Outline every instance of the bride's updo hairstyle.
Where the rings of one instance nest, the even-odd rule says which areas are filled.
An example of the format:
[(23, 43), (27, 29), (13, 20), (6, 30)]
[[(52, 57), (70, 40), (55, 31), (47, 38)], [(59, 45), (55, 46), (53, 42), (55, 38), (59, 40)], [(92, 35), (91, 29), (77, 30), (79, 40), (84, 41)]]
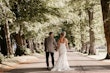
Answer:
[(61, 34), (61, 37), (65, 37), (66, 36), (66, 32), (64, 30)]

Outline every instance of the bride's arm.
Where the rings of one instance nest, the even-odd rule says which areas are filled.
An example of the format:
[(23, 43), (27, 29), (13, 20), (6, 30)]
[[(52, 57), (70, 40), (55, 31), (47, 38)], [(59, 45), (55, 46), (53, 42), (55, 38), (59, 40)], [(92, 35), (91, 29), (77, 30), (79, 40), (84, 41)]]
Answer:
[(58, 48), (59, 50), (60, 44), (60, 40), (58, 40), (57, 50)]
[(66, 40), (65, 38), (66, 42), (66, 48), (69, 49), (68, 42), (67, 38)]

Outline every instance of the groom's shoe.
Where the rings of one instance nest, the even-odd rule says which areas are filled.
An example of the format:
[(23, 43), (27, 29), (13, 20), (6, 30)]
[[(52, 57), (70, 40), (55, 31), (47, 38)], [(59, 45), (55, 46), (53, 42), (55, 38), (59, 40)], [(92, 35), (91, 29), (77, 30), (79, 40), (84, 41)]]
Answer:
[(53, 66), (50, 68), (53, 69), (55, 67)]
[(47, 69), (50, 70), (50, 67), (48, 65)]
[(51, 67), (54, 68), (54, 65)]

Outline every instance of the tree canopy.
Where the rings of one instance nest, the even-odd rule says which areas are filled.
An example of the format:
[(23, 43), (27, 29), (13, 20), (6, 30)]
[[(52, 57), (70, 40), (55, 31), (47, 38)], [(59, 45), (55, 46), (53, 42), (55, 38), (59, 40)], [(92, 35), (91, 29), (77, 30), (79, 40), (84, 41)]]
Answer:
[[(96, 45), (104, 45), (105, 43), (104, 34), (104, 30), (103, 26), (102, 17), (101, 5), (100, 0), (0, 0), (0, 24), (4, 23), (7, 18), (11, 18), (12, 19), (14, 23), (10, 25), (10, 33), (17, 33), (18, 35), (19, 31), (21, 35), (24, 35), (25, 39), (36, 39), (38, 43), (39, 42), (43, 41), (43, 40), (47, 35), (49, 31), (53, 31), (55, 34), (55, 36), (59, 36), (58, 35), (62, 30), (67, 32), (67, 38), (68, 38), (70, 43), (75, 44), (76, 44), (76, 46), (79, 50), (82, 46), (82, 42), (85, 43), (90, 42), (90, 35), (89, 30), (93, 31), (94, 33), (95, 42), (93, 43)], [(93, 12), (93, 20), (91, 21), (91, 25), (89, 25), (89, 16), (88, 11)]]

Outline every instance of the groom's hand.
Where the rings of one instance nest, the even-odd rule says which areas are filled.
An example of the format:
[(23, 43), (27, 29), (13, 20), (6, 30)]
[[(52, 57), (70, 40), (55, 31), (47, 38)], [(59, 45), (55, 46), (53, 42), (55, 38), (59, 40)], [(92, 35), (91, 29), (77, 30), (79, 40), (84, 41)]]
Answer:
[(57, 48), (54, 50), (57, 51)]

